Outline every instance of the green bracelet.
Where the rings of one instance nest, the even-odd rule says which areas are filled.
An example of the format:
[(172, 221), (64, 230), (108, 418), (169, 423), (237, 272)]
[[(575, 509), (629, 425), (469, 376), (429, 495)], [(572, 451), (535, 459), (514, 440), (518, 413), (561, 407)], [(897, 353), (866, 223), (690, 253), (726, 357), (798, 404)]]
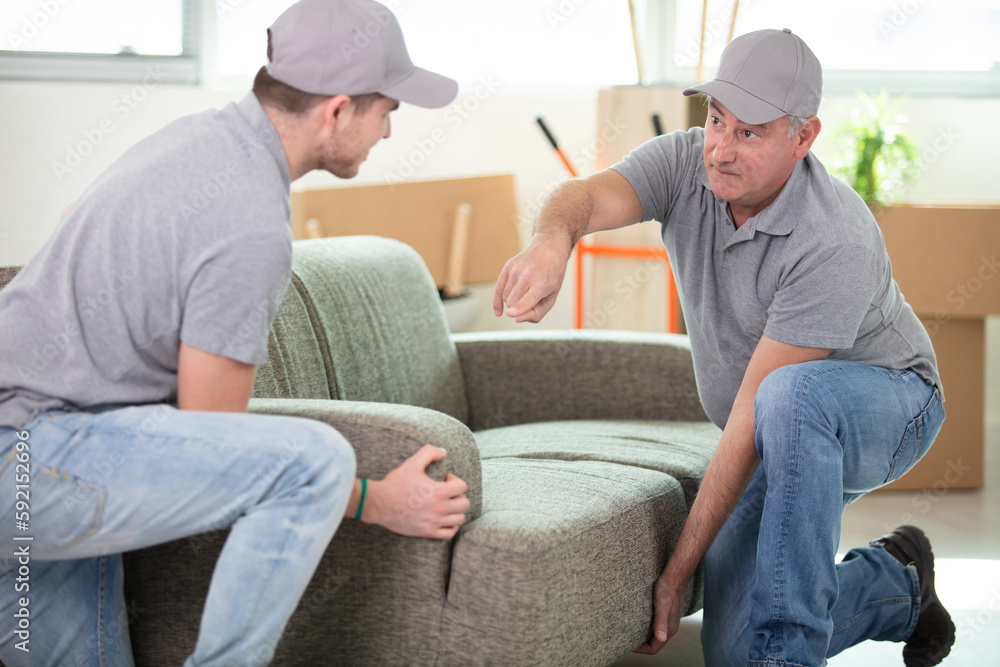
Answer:
[(365, 478), (361, 478), (361, 497), (358, 510), (354, 520), (360, 521), (362, 514), (363, 508), (366, 492), (367, 483)]

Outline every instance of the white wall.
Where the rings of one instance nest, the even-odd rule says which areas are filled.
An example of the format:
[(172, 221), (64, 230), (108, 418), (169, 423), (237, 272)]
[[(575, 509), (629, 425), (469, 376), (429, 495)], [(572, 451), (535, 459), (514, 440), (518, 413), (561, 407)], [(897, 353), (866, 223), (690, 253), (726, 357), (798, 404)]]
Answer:
[[(195, 87), (160, 85), (146, 91), (131, 85), (0, 82), (0, 142), (8, 158), (0, 162), (0, 204), (5, 212), (0, 222), (0, 265), (24, 263), (33, 256), (53, 231), (64, 207), (75, 199), (101, 171), (136, 141), (182, 115), (241, 99), (246, 91), (213, 91)], [(588, 170), (596, 115), (594, 91), (572, 92), (544, 97), (505, 94), (504, 84), (489, 80), (461, 90), (455, 103), (441, 110), (427, 110), (405, 105), (392, 116), (392, 138), (375, 146), (356, 179), (343, 182), (328, 174), (313, 172), (293, 184), (294, 189), (386, 182), (387, 174), (404, 175), (414, 180), (484, 173), (514, 172), (526, 232), (541, 197), (566, 175), (533, 119), (541, 111), (555, 134), (580, 169)], [(571, 300), (564, 298), (544, 324), (554, 328), (571, 326)], [(488, 327), (508, 325), (491, 317), (481, 318), (480, 326)], [(72, 153), (88, 152), (76, 163)], [(73, 165), (70, 172), (57, 165)]]
[[(195, 87), (160, 85), (144, 88), (131, 85), (0, 82), (0, 142), (6, 158), (0, 161), (0, 265), (24, 263), (34, 255), (54, 229), (62, 209), (131, 144), (181, 115), (241, 99), (243, 91), (213, 91)], [(492, 80), (461, 89), (457, 103), (443, 110), (425, 110), (405, 105), (393, 115), (393, 138), (376, 146), (355, 181), (341, 182), (328, 174), (312, 173), (292, 186), (302, 188), (384, 182), (389, 172), (419, 179), (486, 173), (514, 172), (526, 234), (539, 199), (565, 174), (532, 118), (541, 111), (567, 151), (584, 174), (590, 169), (596, 125), (596, 92), (585, 90), (529, 95)], [(980, 130), (988, 124), (977, 120), (1000, 115), (1000, 100), (909, 100), (901, 109), (910, 117), (909, 130), (924, 151), (928, 163), (909, 199), (921, 201), (963, 201), (1000, 202), (1000, 175), (995, 156), (1000, 154), (1000, 134)], [(987, 411), (990, 422), (1000, 424), (1000, 318), (992, 318), (987, 329)], [(853, 98), (825, 99), (820, 112), (826, 130), (814, 149), (821, 159), (828, 155), (830, 130), (856, 106)], [(542, 325), (556, 329), (572, 326), (572, 267), (560, 300)], [(508, 327), (512, 324), (484, 312), (477, 325), (478, 329)], [(492, 286), (477, 286), (474, 291), (488, 304)], [(71, 150), (86, 154), (78, 160), (67, 157)]]

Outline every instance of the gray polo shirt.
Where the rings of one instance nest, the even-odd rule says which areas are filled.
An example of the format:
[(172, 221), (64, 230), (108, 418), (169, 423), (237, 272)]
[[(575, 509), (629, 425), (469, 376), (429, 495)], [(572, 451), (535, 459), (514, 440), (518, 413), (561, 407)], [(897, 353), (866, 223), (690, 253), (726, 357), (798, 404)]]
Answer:
[(77, 200), (44, 246), (0, 295), (0, 426), (22, 427), (45, 410), (170, 401), (176, 397), (179, 341), (208, 352), (255, 365), (265, 361), (267, 333), (291, 270), (290, 180), (286, 156), (274, 127), (253, 93), (238, 103), (181, 118), (133, 146), (96, 179)]
[(849, 360), (895, 369), (912, 369), (928, 382), (940, 387), (934, 352), (928, 334), (895, 283), (881, 233), (867, 206), (846, 184), (830, 175), (812, 153), (800, 160), (774, 203), (736, 229), (726, 203), (713, 195), (703, 161), (704, 128), (658, 136), (638, 147), (613, 169), (629, 180), (643, 207), (644, 219), (659, 220), (690, 336), (700, 397), (710, 419), (721, 428), (726, 423), (750, 359), (762, 334), (787, 344), (833, 349), (830, 359)]

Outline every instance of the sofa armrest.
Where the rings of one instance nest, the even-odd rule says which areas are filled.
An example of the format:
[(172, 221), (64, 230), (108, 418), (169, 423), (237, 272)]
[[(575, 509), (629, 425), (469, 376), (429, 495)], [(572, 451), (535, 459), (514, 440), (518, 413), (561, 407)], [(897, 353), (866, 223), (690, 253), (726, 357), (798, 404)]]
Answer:
[[(345, 519), (337, 531), (285, 631), (272, 665), (335, 664), (366, 666), (405, 664), (429, 667), (438, 664), (442, 617), (450, 576), (454, 540), (405, 537), (376, 526)], [(381, 478), (427, 443), (446, 448), (449, 456), (428, 466), (428, 475), (440, 481), (449, 471), (467, 481), (470, 504), (467, 522), (482, 514), (481, 474), (478, 449), (467, 426), (435, 410), (404, 405), (340, 400), (252, 399), (248, 408), (253, 412), (312, 418), (331, 424), (355, 447), (359, 476)]]
[(427, 443), (446, 449), (447, 457), (428, 466), (428, 475), (441, 482), (450, 471), (468, 484), (467, 496), (471, 506), (466, 515), (468, 522), (480, 516), (482, 509), (482, 490), (479, 451), (471, 432), (464, 424), (435, 410), (405, 405), (369, 402), (313, 399), (254, 398), (249, 401), (248, 412), (310, 418), (324, 422), (337, 429), (355, 449), (358, 477), (381, 479)]
[(453, 334), (462, 364), (470, 407), (470, 428), (474, 431), (531, 422), (580, 419), (621, 419), (703, 421), (707, 419), (698, 397), (688, 337), (684, 335), (592, 330), (532, 331)]

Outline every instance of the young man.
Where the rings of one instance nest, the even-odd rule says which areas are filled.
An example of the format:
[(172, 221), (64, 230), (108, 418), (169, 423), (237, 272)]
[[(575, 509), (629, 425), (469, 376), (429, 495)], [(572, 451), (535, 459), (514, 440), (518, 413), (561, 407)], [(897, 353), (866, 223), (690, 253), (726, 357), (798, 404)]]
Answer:
[(724, 51), (717, 78), (684, 92), (711, 96), (707, 127), (668, 134), (645, 143), (612, 169), (563, 185), (543, 206), (532, 243), (503, 268), (494, 295), (494, 310), (522, 321), (540, 321), (556, 298), (572, 248), (581, 235), (652, 219), (660, 220), (689, 330), (700, 396), (708, 416), (724, 431), (682, 535), (654, 590), (654, 636), (639, 652), (655, 653), (677, 629), (685, 585), (704, 556), (706, 577), (703, 648), (709, 666), (792, 665), (813, 667), (826, 664), (826, 658), (866, 638), (906, 642), (903, 652), (907, 667), (938, 664), (954, 642), (954, 625), (934, 593), (932, 549), (923, 533), (910, 525), (851, 553), (835, 566), (843, 507), (866, 492), (898, 478), (928, 450), (945, 416), (932, 342), (896, 286), (878, 226), (858, 195), (829, 175), (809, 150), (821, 127), (817, 116), (822, 88), (821, 65), (803, 41), (788, 30), (762, 30), (735, 39)]
[[(76, 201), (45, 246), (0, 295), (0, 480), (5, 535), (31, 535), (30, 550), (30, 593), (15, 593), (18, 559), (5, 560), (0, 573), (0, 656), (7, 665), (131, 665), (129, 637), (118, 624), (124, 613), (122, 552), (227, 526), (232, 530), (214, 571), (196, 648), (186, 665), (265, 664), (342, 517), (356, 517), (406, 535), (450, 539), (464, 521), (466, 483), (454, 476), (434, 483), (424, 469), (446, 453), (428, 444), (383, 480), (369, 482), (364, 500), (351, 446), (332, 428), (312, 420), (245, 414), (258, 363), (265, 361), (268, 330), (292, 269), (289, 184), (312, 169), (325, 169), (345, 179), (354, 176), (371, 146), (390, 135), (389, 113), (402, 101), (437, 108), (455, 99), (457, 83), (412, 65), (396, 18), (383, 6), (370, 0), (303, 0), (283, 13), (269, 30), (268, 65), (258, 73), (253, 92), (238, 103), (180, 119), (135, 145), (113, 164)], [(18, 596), (30, 597), (30, 654), (16, 647)], [(19, 533), (15, 524), (15, 483), (30, 489), (30, 533)], [(393, 509), (419, 496), (426, 502), (405, 518)]]

